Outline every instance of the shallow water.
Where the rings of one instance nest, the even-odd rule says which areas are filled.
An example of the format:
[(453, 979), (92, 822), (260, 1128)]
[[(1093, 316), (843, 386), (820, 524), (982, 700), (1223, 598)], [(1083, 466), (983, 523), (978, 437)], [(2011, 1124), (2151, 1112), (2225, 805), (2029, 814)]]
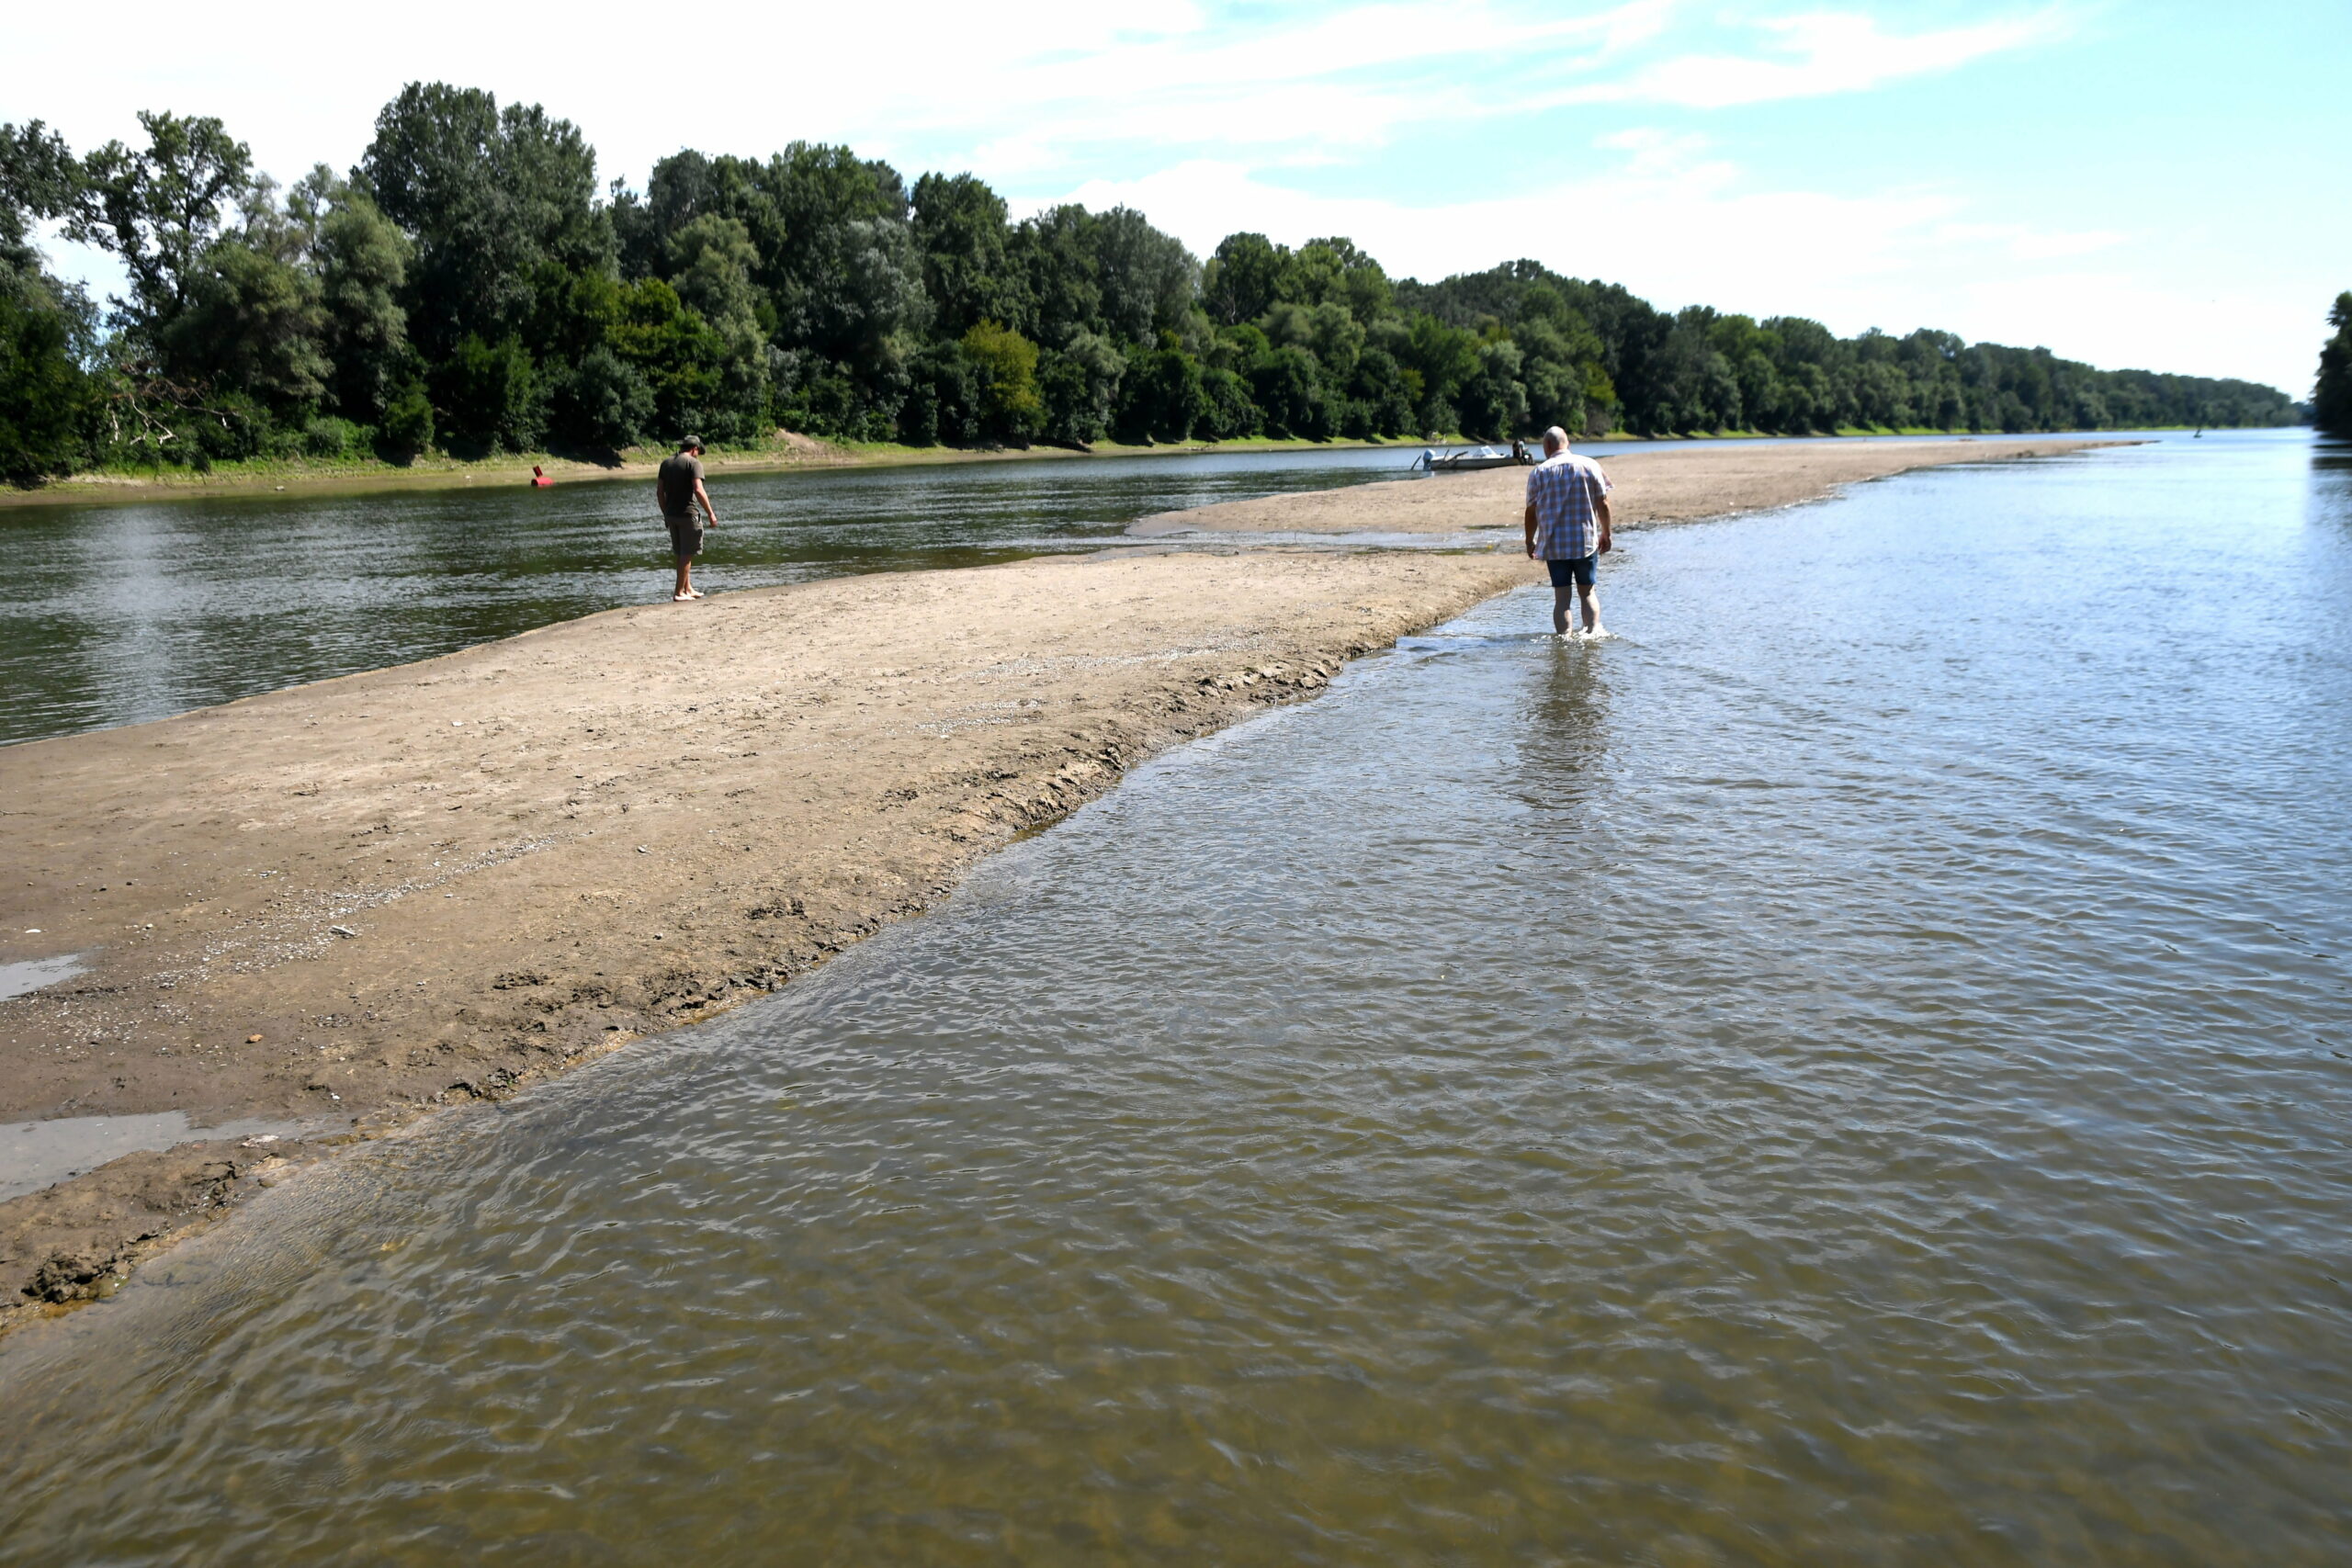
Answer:
[(0, 1557), (11, 1562), (2188, 1563), (2340, 1562), (2352, 1514), (2352, 470), (2293, 439), (2208, 440), (2051, 463), (1914, 474), (1776, 516), (1630, 536), (1602, 583), (1614, 641), (1566, 647), (1538, 637), (1544, 596), (1518, 593), (1347, 673), (1326, 696), (1162, 759), (1076, 818), (989, 863), (941, 912), (885, 934), (768, 1001), (284, 1186), (100, 1306), (0, 1347)]
[[(84, 972), (86, 966), (83, 954), (69, 953), (47, 958), (0, 964), (0, 1000), (28, 994), (73, 977)], [(27, 936), (42, 934), (37, 928), (21, 932)]]
[[(422, 659), (614, 606), (668, 597), (669, 549), (646, 483), (593, 481), (535, 491), (524, 486), (345, 495), (236, 496), (22, 508), (0, 519), (8, 542), (7, 600), (0, 604), (0, 743), (147, 720), (291, 684)], [(728, 475), (708, 481), (723, 526), (710, 536), (697, 582), (722, 591), (866, 571), (977, 565), (1045, 553), (1102, 547), (1140, 515), (1212, 502), (1406, 477), (1407, 451), (1352, 449)]]
[(56, 1118), (0, 1124), (0, 1201), (41, 1190), (130, 1153), (168, 1149), (189, 1139), (255, 1137), (257, 1147), (305, 1130), (300, 1122), (269, 1119), (240, 1119), (203, 1127), (194, 1126), (184, 1111)]
[[(466, 489), (348, 494), (239, 495), (28, 506), (0, 513), (8, 551), (0, 609), (0, 745), (139, 722), (296, 684), (424, 659), (615, 606), (667, 600), (673, 567), (646, 481), (585, 481), (538, 491), (512, 482)], [(726, 475), (709, 480), (723, 526), (710, 536), (696, 581), (721, 592), (871, 571), (972, 566), (1120, 543), (1127, 525), (1146, 515), (1226, 501), (1406, 478), (1419, 447), (1306, 449)], [(1726, 450), (1752, 443), (1696, 443)]]

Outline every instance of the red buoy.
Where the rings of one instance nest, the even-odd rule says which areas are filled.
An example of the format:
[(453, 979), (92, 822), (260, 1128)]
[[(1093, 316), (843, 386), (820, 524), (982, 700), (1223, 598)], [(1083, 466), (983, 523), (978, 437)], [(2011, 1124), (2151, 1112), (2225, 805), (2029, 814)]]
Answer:
[(548, 487), (552, 485), (553, 480), (543, 473), (542, 468), (537, 465), (533, 465), (533, 479), (531, 482), (534, 487)]

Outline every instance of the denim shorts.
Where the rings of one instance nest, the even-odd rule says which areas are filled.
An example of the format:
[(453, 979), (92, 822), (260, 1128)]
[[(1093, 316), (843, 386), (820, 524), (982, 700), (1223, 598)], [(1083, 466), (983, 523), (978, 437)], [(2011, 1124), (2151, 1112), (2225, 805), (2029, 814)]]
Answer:
[(1588, 588), (1594, 586), (1597, 555), (1588, 555), (1577, 558), (1546, 560), (1552, 587), (1562, 588), (1574, 584)]

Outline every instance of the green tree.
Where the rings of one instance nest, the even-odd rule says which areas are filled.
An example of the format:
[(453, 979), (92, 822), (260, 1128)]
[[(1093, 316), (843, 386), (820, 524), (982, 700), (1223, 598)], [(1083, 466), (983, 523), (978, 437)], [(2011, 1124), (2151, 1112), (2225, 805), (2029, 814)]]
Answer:
[(16, 281), (0, 280), (0, 479), (22, 487), (71, 471), (81, 456), (81, 430), (92, 395), (87, 378), (68, 351), (69, 326), (64, 314), (37, 290)]
[[(965, 446), (981, 440), (978, 409), (980, 395), (977, 367), (957, 342), (928, 344), (909, 366), (909, 388), (895, 425), (899, 441), (914, 446), (930, 446), (944, 442)], [(1040, 369), (1041, 391), (1051, 371)]]
[(1085, 446), (1109, 434), (1127, 369), (1127, 359), (1108, 338), (1083, 329), (1070, 335), (1061, 349), (1042, 349), (1038, 374), (1040, 393), (1046, 407), (1043, 438), (1067, 446)]
[(345, 415), (369, 423), (379, 420), (409, 358), (405, 310), (400, 302), (413, 253), (411, 243), (365, 194), (328, 175), (322, 194), (324, 205), (314, 249), (319, 271), (321, 305), (325, 316), (324, 346), (333, 368), (333, 401)]
[(1222, 240), (1203, 270), (1203, 300), (1213, 321), (1223, 327), (1257, 321), (1281, 299), (1283, 277), (1289, 260), (1287, 251), (1256, 232), (1237, 232)]
[(176, 319), (198, 287), (202, 259), (223, 232), (254, 184), (248, 148), (230, 136), (220, 119), (143, 110), (137, 115), (149, 142), (136, 152), (116, 140), (85, 158), (67, 233), (119, 257), (132, 282), (132, 299), (115, 303), (129, 326), (152, 341)]
[(461, 453), (484, 454), (498, 450), (525, 451), (537, 447), (545, 426), (544, 387), (532, 356), (517, 337), (510, 336), (492, 344), (470, 334), (459, 340), (453, 352), (432, 367), (430, 383), (435, 420), (446, 446)]
[(643, 198), (617, 186), (609, 211), (624, 277), (668, 276), (673, 237), (702, 216), (730, 218), (744, 225), (762, 261), (753, 273), (763, 291), (771, 285), (767, 269), (785, 251), (785, 220), (767, 185), (771, 172), (757, 161), (684, 150), (655, 164)]
[(421, 380), (411, 379), (395, 387), (387, 400), (379, 427), (381, 439), (388, 451), (396, 456), (407, 456), (422, 452), (433, 446), (436, 433), (434, 412), (428, 391)]
[(1348, 389), (1351, 400), (1363, 410), (1363, 433), (1392, 438), (1408, 434), (1415, 428), (1415, 388), (1393, 355), (1384, 348), (1370, 345), (1360, 354)]
[(81, 189), (81, 168), (62, 138), (36, 119), (21, 127), (0, 123), (0, 274), (33, 280), (45, 276), (40, 257), (31, 243), (32, 220), (61, 218), (75, 211)]
[(23, 126), (0, 125), (0, 480), (23, 487), (70, 471), (84, 457), (85, 427), (95, 408), (95, 390), (84, 365), (96, 350), (95, 313), (82, 289), (50, 276), (32, 240), (34, 220), (57, 219), (74, 213), (80, 194), (81, 168), (64, 141), (37, 119)]
[(492, 344), (518, 332), (535, 309), (537, 289), (552, 276), (612, 267), (614, 247), (610, 225), (596, 203), (595, 157), (575, 127), (534, 105), (500, 107), (491, 93), (438, 84), (411, 84), (380, 112), (356, 176), (375, 204), (413, 240), (416, 253), (406, 276), (407, 331), (430, 360), (447, 358), (467, 335)]
[(1472, 372), (1463, 382), (1456, 397), (1461, 428), (1466, 433), (1486, 440), (1498, 440), (1527, 429), (1528, 405), (1524, 385), (1519, 379), (1523, 359), (1518, 348), (1506, 337), (1498, 336), (1477, 346)]
[(2341, 438), (2352, 438), (2352, 290), (2338, 295), (2329, 312), (2328, 323), (2335, 331), (2322, 349), (2312, 402), (2313, 423), (2322, 432)]
[(978, 411), (983, 436), (1026, 448), (1044, 424), (1046, 411), (1037, 385), (1038, 346), (1023, 336), (996, 321), (982, 321), (968, 329), (961, 340), (961, 349), (977, 372)]
[(707, 434), (718, 440), (741, 440), (755, 434), (765, 423), (769, 378), (767, 336), (759, 313), (763, 296), (752, 277), (761, 259), (746, 224), (738, 219), (706, 212), (677, 231), (672, 238), (673, 283), (682, 302), (705, 321), (718, 343), (718, 382)]
[(639, 443), (650, 434), (658, 412), (653, 390), (645, 375), (605, 344), (600, 343), (582, 355), (553, 389), (550, 398), (549, 436), (566, 446), (595, 452), (614, 452)]
[(275, 183), (265, 176), (252, 182), (243, 200), (240, 220), (205, 249), (188, 273), (180, 308), (148, 338), (166, 373), (213, 399), (261, 415), (248, 437), (255, 447), (266, 443), (276, 427), (297, 433), (316, 414), (333, 372), (322, 344), (327, 322), (314, 254), (322, 218), (319, 186), (308, 179), (280, 202)]
[(1213, 366), (1201, 370), (1201, 412), (1193, 428), (1196, 435), (1215, 442), (1253, 436), (1262, 428), (1263, 415), (1250, 392), (1249, 383), (1233, 369)]
[(1283, 278), (1283, 298), (1316, 306), (1334, 303), (1347, 310), (1359, 323), (1367, 324), (1390, 313), (1394, 307), (1393, 288), (1381, 265), (1344, 237), (1310, 240), (1296, 252)]
[(1033, 216), (1015, 227), (1008, 253), (1020, 272), (1027, 314), (1013, 323), (1042, 344), (1059, 348), (1080, 331), (1109, 335), (1103, 318), (1098, 265), (1091, 241), (1091, 217), (1082, 206), (1066, 203)]
[(1177, 239), (1154, 228), (1140, 211), (1120, 206), (1094, 217), (1087, 230), (1100, 290), (1102, 328), (1115, 340), (1150, 344), (1160, 332), (1179, 329), (1195, 294), (1199, 272), (1198, 264)]
[(279, 419), (299, 422), (322, 400), (333, 370), (320, 345), (326, 324), (317, 276), (274, 252), (277, 249), (237, 237), (214, 242), (191, 270), (180, 310), (159, 333), (159, 344), (174, 371), (254, 399)]
[(663, 443), (700, 432), (722, 416), (726, 350), (723, 342), (702, 318), (684, 305), (673, 288), (659, 279), (646, 278), (620, 287), (612, 298), (612, 314), (606, 321), (603, 341), (625, 362), (637, 369), (650, 389), (653, 403), (652, 421)]
[(947, 176), (931, 173), (917, 180), (911, 197), (911, 219), (923, 284), (934, 310), (934, 327), (943, 337), (958, 337), (983, 320), (1018, 320), (1023, 312), (1019, 276), (1010, 263), (1007, 204), (984, 183), (968, 174)]
[(1252, 364), (1248, 377), (1252, 399), (1261, 412), (1265, 432), (1272, 436), (1324, 439), (1331, 434), (1331, 419), (1317, 364), (1310, 352), (1295, 344), (1272, 347)]
[(1118, 427), (1123, 439), (1140, 442), (1188, 440), (1208, 408), (1200, 364), (1173, 344), (1172, 337), (1157, 349), (1135, 348), (1128, 354), (1129, 367), (1124, 384)]
[(1415, 315), (1398, 332), (1391, 331), (1383, 344), (1407, 370), (1418, 377), (1420, 395), (1415, 412), (1419, 431), (1440, 434), (1459, 428), (1460, 417), (1453, 400), (1459, 389), (1480, 367), (1478, 337), (1467, 330), (1449, 325), (1432, 315)]

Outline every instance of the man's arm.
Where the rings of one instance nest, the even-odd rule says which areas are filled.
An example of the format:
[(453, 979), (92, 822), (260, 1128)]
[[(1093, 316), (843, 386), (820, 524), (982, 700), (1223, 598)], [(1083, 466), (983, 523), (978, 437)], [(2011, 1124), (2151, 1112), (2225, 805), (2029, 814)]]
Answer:
[(1612, 548), (1611, 531), (1612, 519), (1610, 502), (1605, 495), (1596, 501), (1595, 510), (1599, 525), (1598, 552), (1604, 554)]
[(1538, 511), (1536, 505), (1532, 502), (1526, 506), (1524, 513), (1524, 539), (1526, 554), (1531, 560), (1535, 558), (1535, 543), (1538, 525)]
[(698, 500), (708, 521), (708, 526), (714, 528), (718, 526), (718, 520), (702, 479), (698, 476), (695, 482), (695, 497)]

